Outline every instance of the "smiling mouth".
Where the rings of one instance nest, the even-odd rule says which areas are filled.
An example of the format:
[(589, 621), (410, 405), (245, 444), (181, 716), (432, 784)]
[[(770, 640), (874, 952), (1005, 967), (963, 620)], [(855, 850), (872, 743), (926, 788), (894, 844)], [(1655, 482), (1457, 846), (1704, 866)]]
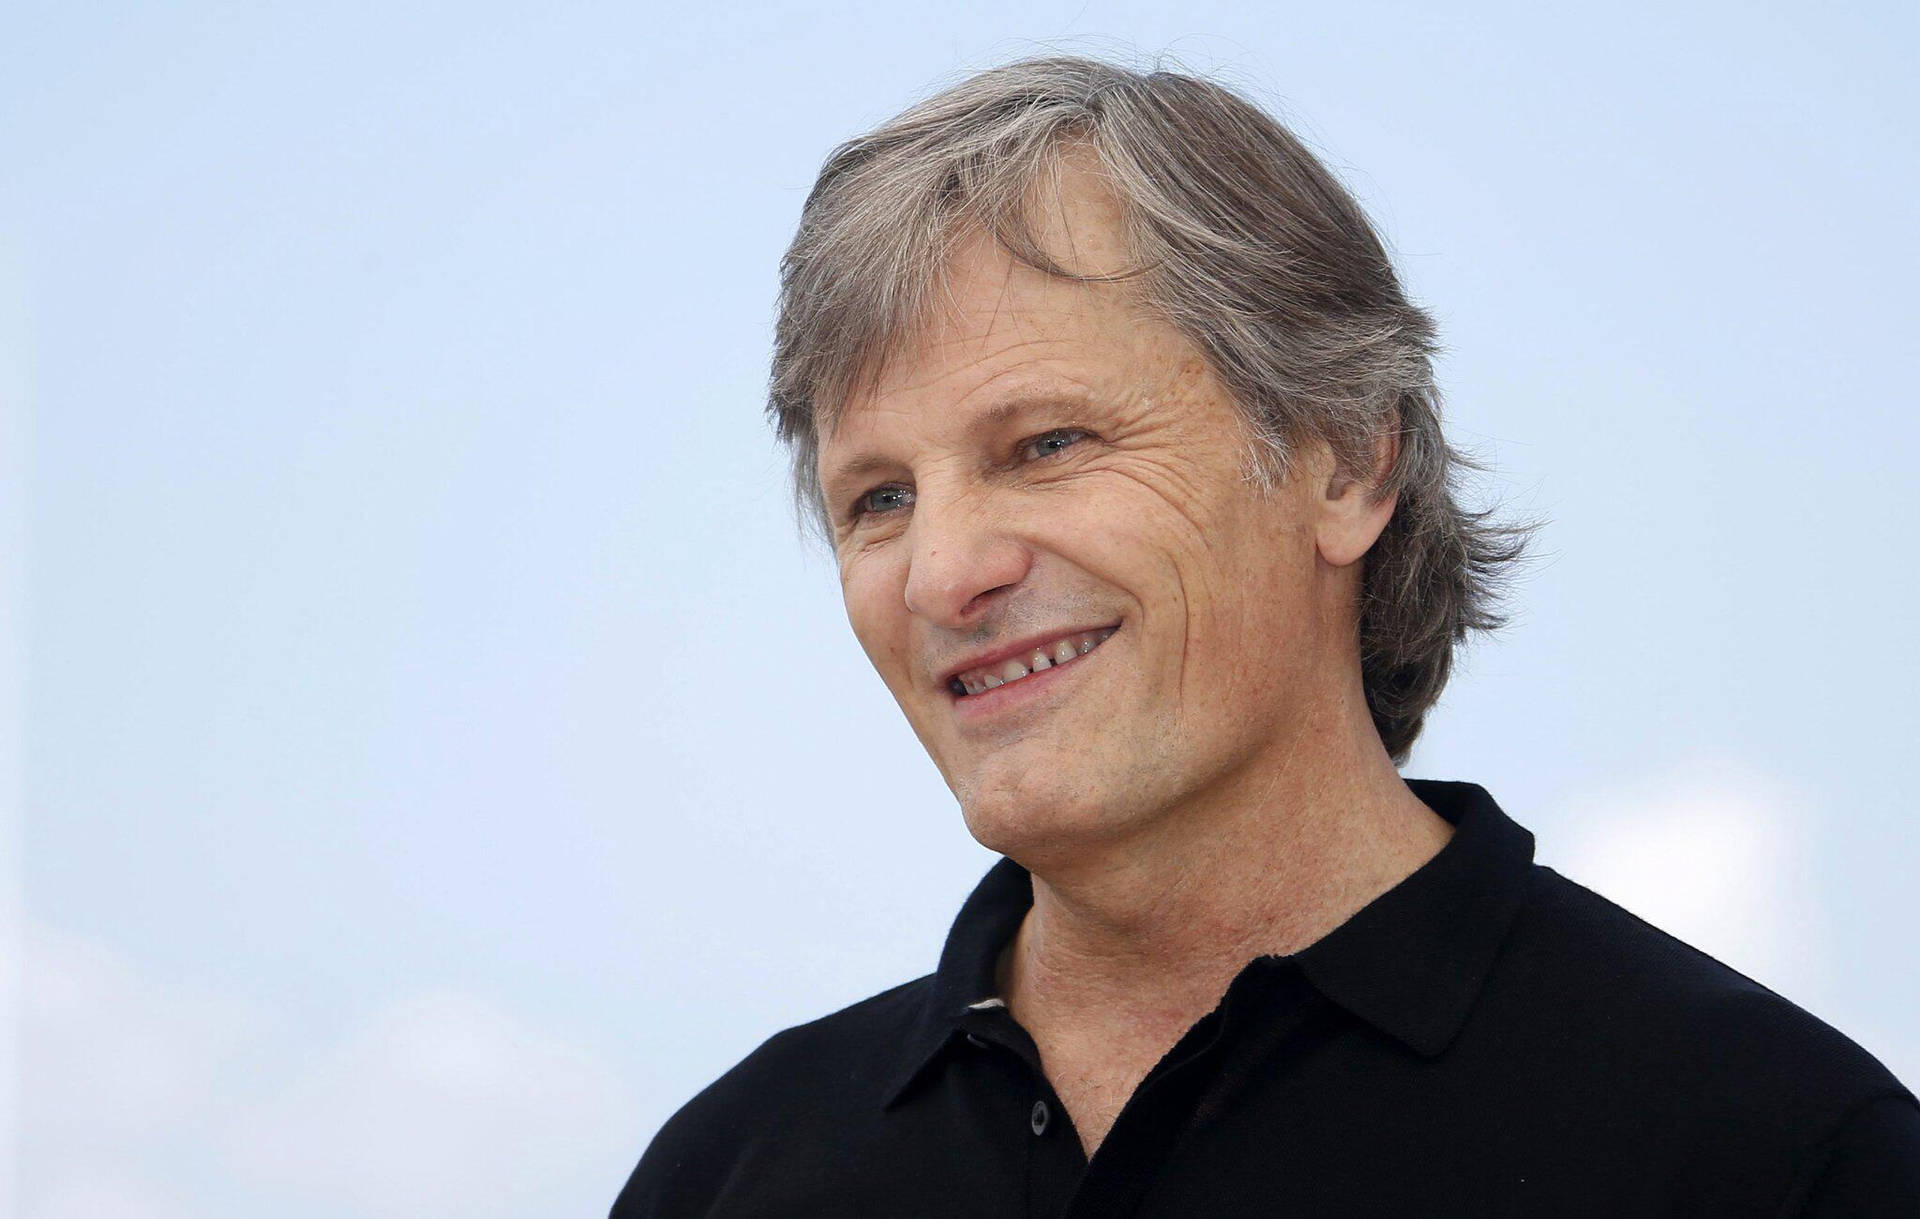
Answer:
[(977, 695), (1027, 678), (1037, 672), (1066, 665), (1087, 655), (1117, 631), (1117, 626), (1067, 635), (1009, 659), (963, 672), (951, 678), (947, 686), (953, 694), (962, 698)]

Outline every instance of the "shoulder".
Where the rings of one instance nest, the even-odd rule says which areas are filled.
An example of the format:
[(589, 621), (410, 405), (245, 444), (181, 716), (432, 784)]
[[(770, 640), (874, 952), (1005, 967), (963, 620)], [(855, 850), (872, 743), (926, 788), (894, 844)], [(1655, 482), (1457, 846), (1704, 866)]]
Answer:
[(879, 1111), (888, 1074), (925, 1003), (931, 975), (890, 989), (819, 1019), (778, 1032), (685, 1104), (662, 1127), (644, 1153), (613, 1208), (612, 1219), (637, 1219), (705, 1213), (706, 1205), (723, 1192), (730, 1175), (760, 1146), (797, 1124), (829, 1123), (840, 1110), (853, 1117)]
[(1778, 993), (1546, 866), (1536, 866), (1532, 890), (1516, 921), (1490, 994), (1500, 995), (1534, 1032), (1562, 1048), (1553, 1066), (1564, 1072), (1575, 1058), (1586, 1064), (1595, 1087), (1630, 1093), (1638, 1111), (1667, 1113), (1675, 1124), (1743, 1144), (1747, 1153), (1801, 1154), (1832, 1136), (1863, 1107), (1882, 1097), (1913, 1105), (1913, 1096), (1887, 1068), (1851, 1038)]

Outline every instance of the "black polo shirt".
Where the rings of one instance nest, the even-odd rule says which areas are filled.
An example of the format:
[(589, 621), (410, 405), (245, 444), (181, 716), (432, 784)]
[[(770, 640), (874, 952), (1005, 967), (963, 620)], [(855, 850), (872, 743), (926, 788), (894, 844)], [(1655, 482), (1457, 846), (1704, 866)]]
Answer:
[(613, 1219), (871, 1216), (958, 1217), (1417, 1216), (1920, 1216), (1920, 1105), (1890, 1072), (1849, 1039), (1781, 997), (1533, 860), (1533, 839), (1474, 784), (1412, 780), (1409, 787), (1457, 830), (1433, 859), (1307, 949), (1253, 960), (1138, 1087), (1089, 1163), (1026, 1033), (994, 994), (996, 959), (1032, 902), (1029, 874), (1005, 859), (991, 869), (958, 915), (935, 973), (774, 1037), (686, 1105), (656, 1136), (612, 1209)]

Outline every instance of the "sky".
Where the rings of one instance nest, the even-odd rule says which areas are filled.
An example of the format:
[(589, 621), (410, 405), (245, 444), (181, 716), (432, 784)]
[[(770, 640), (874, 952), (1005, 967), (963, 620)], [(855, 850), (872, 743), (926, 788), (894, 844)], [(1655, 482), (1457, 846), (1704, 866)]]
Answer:
[(1440, 322), (1449, 436), (1488, 463), (1476, 500), (1546, 522), (1507, 631), (1470, 649), (1404, 773), (1481, 782), (1538, 841), (1538, 858), (1777, 989), (1920, 1080), (1920, 895), (1903, 769), (1917, 727), (1914, 366), (1920, 217), (1912, 6), (1272, 4), (767, 5), (26, 4), (0, 39), (0, 851), (1, 1191), (21, 1219), (504, 1217), (602, 1213), (660, 1122), (770, 1034), (931, 970), (957, 905), (990, 863), (848, 631), (829, 556), (800, 536), (762, 409), (777, 259), (830, 148), (966, 72), (1043, 50), (1168, 58), (1239, 88), (1290, 123), (1354, 190), (1387, 237), (1410, 291)]

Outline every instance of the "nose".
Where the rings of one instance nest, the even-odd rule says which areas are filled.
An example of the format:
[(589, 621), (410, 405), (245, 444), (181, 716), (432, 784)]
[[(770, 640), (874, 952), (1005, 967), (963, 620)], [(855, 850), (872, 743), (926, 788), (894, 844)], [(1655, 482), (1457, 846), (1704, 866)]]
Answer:
[(934, 504), (923, 491), (916, 503), (908, 531), (910, 565), (904, 592), (907, 610), (938, 625), (956, 628), (972, 625), (991, 607), (996, 595), (1017, 585), (1026, 577), (1032, 565), (1032, 552), (1001, 525), (978, 499), (957, 498)]

